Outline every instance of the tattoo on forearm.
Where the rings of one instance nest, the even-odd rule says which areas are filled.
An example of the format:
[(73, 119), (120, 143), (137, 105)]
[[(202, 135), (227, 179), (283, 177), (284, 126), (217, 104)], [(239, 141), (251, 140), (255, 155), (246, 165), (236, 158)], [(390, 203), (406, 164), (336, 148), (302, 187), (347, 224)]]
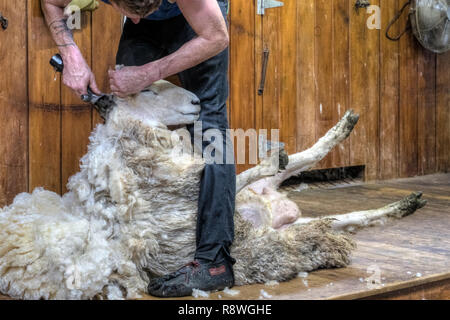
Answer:
[(68, 36), (71, 38), (73, 38), (72, 32), (71, 31), (67, 25), (67, 20), (65, 19), (60, 19), (62, 20), (57, 20), (53, 22), (49, 25), (50, 29), (54, 31), (55, 35), (58, 35), (63, 34)]
[(72, 33), (70, 29), (67, 25), (67, 20), (66, 19), (62, 19), (54, 21), (53, 22), (49, 24), (49, 27), (57, 37), (61, 35), (69, 38), (64, 38), (66, 39), (70, 40), (64, 43), (58, 44), (56, 45), (59, 47), (64, 47), (75, 46), (75, 44), (73, 41), (73, 37)]

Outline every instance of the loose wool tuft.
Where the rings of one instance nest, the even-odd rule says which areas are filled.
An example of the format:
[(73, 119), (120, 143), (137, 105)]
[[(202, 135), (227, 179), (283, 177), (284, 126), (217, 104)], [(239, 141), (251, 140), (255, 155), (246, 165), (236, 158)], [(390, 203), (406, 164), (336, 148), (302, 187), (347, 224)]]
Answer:
[[(197, 206), (200, 178), (205, 163), (197, 157), (179, 156), (183, 143), (179, 133), (175, 134), (166, 125), (192, 123), (198, 115), (198, 108), (191, 93), (164, 82), (158, 82), (148, 91), (127, 100), (117, 100), (117, 106), (110, 114), (105, 124), (98, 125), (91, 135), (87, 154), (81, 159), (80, 172), (71, 177), (68, 183), (68, 192), (63, 197), (38, 187), (30, 194), (19, 194), (11, 205), (0, 210), (0, 292), (14, 298), (27, 299), (83, 299), (102, 298), (113, 299), (136, 298), (145, 292), (150, 278), (160, 276), (176, 270), (193, 259), (195, 250), (195, 237)], [(235, 267), (236, 284), (265, 283), (271, 281), (284, 281), (296, 277), (299, 272), (321, 268), (345, 266), (349, 263), (349, 257), (354, 244), (348, 237), (333, 232), (329, 221), (322, 220), (302, 225), (292, 225), (278, 231), (268, 226), (255, 228), (236, 213), (235, 217), (236, 239), (231, 253), (237, 260)], [(157, 108), (165, 111), (176, 110), (180, 118), (171, 118), (169, 122), (155, 116)]]

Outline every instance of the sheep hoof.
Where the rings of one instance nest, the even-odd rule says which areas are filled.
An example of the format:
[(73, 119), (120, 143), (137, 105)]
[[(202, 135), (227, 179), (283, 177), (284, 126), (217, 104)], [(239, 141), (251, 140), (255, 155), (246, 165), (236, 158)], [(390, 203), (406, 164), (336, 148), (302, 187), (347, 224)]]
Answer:
[(391, 216), (398, 218), (401, 218), (412, 214), (417, 210), (423, 207), (427, 204), (427, 200), (421, 199), (422, 195), (422, 192), (415, 192), (401, 200), (395, 204), (398, 208)]

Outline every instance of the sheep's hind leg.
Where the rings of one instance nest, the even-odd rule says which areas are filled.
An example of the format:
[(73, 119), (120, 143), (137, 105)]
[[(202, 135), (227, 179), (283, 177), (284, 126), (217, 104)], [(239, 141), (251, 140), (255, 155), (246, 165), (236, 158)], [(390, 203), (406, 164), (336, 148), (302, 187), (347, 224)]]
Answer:
[[(330, 219), (332, 221), (331, 226), (333, 230), (340, 231), (351, 231), (378, 223), (382, 223), (390, 218), (395, 218), (399, 219), (412, 214), (418, 209), (422, 208), (428, 201), (421, 199), (422, 194), (420, 191), (409, 195), (401, 200), (378, 209), (354, 212), (346, 214), (327, 216), (326, 219)], [(319, 219), (317, 218), (299, 218), (294, 224), (296, 225), (309, 223)]]
[(350, 262), (350, 256), (355, 244), (349, 236), (340, 232), (364, 227), (376, 222), (392, 218), (401, 218), (413, 214), (417, 209), (421, 208), (426, 204), (425, 200), (421, 199), (422, 193), (418, 192), (410, 195), (399, 201), (378, 209), (331, 216), (324, 218), (303, 218), (281, 230), (275, 230), (271, 228), (255, 229), (237, 213), (236, 218), (236, 240), (231, 253), (238, 260), (234, 268), (237, 285), (257, 283), (264, 283), (272, 280), (285, 281), (292, 279), (300, 272), (311, 271), (322, 268), (346, 267)]
[(296, 277), (299, 272), (308, 272), (322, 268), (344, 267), (350, 263), (350, 255), (355, 245), (351, 238), (347, 235), (334, 232), (331, 227), (331, 221), (326, 219), (313, 221), (304, 225), (291, 225), (285, 229), (279, 231), (271, 228), (255, 229), (237, 214), (236, 219), (236, 240), (232, 248), (232, 254), (237, 260), (234, 269), (236, 285), (241, 285), (257, 283), (265, 283), (269, 281), (286, 281)]

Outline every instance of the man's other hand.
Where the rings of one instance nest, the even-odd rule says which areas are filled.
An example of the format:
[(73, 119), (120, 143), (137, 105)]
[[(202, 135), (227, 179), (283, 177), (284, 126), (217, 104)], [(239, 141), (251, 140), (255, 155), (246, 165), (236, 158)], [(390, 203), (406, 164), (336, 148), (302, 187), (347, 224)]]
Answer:
[(63, 83), (70, 88), (79, 96), (87, 93), (88, 85), (93, 92), (97, 94), (101, 94), (100, 90), (99, 90), (95, 80), (95, 76), (85, 61), (81, 53), (77, 53), (77, 50), (73, 50), (70, 54), (63, 55), (64, 64), (63, 77)]
[(150, 79), (149, 74), (144, 67), (124, 67), (118, 70), (109, 70), (110, 86), (111, 92), (116, 96), (123, 98), (128, 96), (134, 94), (141, 92), (155, 81)]

